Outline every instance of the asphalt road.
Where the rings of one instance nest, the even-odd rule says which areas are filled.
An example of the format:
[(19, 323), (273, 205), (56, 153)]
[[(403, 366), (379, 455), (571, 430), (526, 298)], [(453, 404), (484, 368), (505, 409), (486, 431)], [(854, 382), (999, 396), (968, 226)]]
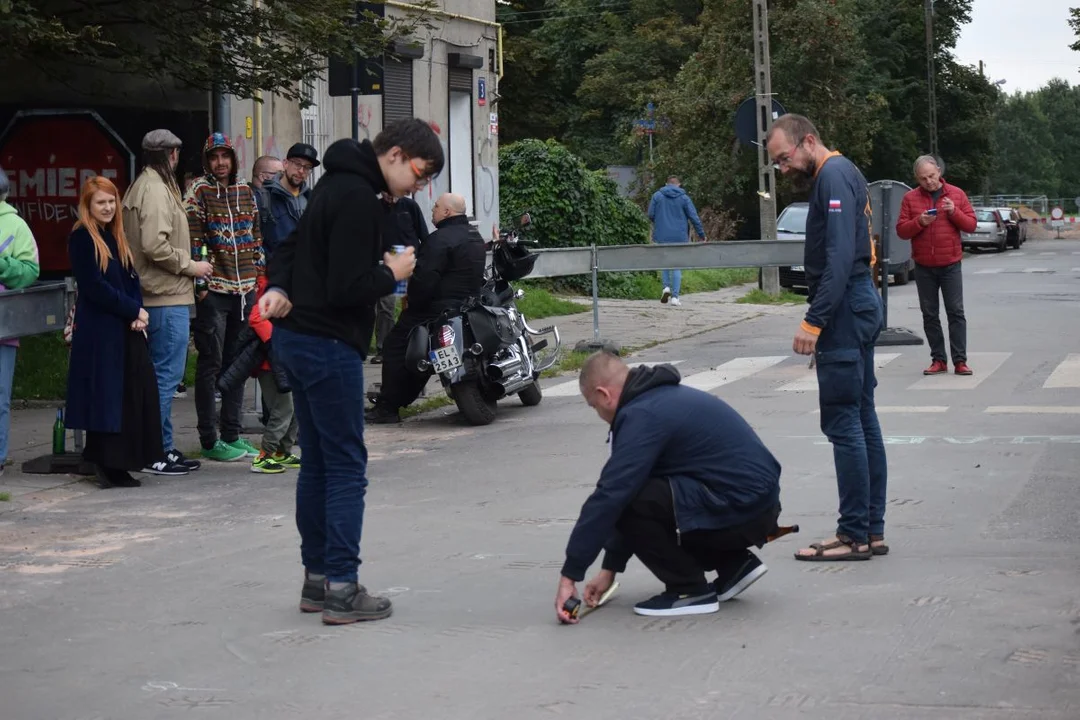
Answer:
[[(1080, 457), (1080, 244), (1039, 240), (1002, 255), (984, 254), (964, 261), (972, 378), (921, 376), (930, 358), (926, 346), (880, 347), (878, 400), (889, 453), (888, 555), (865, 563), (806, 564), (793, 561), (793, 550), (832, 531), (837, 500), (830, 448), (818, 429), (815, 388), (805, 360), (790, 354), (798, 307), (643, 351), (635, 360), (676, 362), (686, 381), (718, 394), (746, 415), (783, 463), (783, 521), (799, 523), (803, 532), (769, 545), (760, 553), (771, 571), (749, 591), (711, 616), (653, 620), (632, 615), (631, 604), (659, 590), (653, 578), (633, 561), (615, 600), (574, 628), (556, 625), (552, 605), (565, 540), (607, 454), (606, 427), (558, 380), (548, 382), (551, 395), (536, 409), (506, 402), (495, 425), (474, 430), (446, 409), (393, 428), (370, 429), (371, 465), (361, 581), (395, 599), (392, 619), (334, 629), (296, 611), (302, 574), (293, 519), (293, 476), (251, 476), (244, 467), (211, 468), (181, 480), (151, 480), (145, 487), (50, 500), (0, 518), (0, 714), (4, 720), (227, 718), (231, 720), (323, 717), (489, 719), (829, 718), (1074, 720), (1080, 716), (1080, 489), (1076, 480)], [(890, 325), (921, 330), (914, 284), (890, 289)]]

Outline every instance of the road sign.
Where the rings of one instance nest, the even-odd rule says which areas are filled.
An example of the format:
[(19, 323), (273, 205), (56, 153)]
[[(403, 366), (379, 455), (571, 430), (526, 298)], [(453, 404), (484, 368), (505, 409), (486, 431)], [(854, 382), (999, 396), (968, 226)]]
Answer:
[(1050, 215), (1052, 220), (1059, 221), (1063, 219), (1064, 215), (1063, 208), (1056, 206), (1051, 210)]
[(1074, 203), (1076, 204), (1079, 209), (1080, 207), (1080, 196), (1078, 196), (1078, 197), (1074, 199)]

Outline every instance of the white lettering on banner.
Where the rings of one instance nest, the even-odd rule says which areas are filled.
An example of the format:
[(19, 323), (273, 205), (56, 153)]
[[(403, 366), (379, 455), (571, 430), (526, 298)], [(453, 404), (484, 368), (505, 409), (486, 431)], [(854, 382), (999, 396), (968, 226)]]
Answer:
[(78, 205), (71, 203), (53, 203), (38, 201), (16, 201), (12, 202), (19, 213), (27, 223), (37, 220), (54, 223), (73, 222), (78, 219)]
[(10, 196), (16, 198), (42, 197), (47, 198), (78, 198), (80, 190), (85, 181), (99, 175), (115, 181), (119, 175), (115, 169), (105, 169), (101, 170), (85, 168), (62, 167), (58, 168), (38, 168), (32, 171), (22, 170), (6, 170), (11, 187)]

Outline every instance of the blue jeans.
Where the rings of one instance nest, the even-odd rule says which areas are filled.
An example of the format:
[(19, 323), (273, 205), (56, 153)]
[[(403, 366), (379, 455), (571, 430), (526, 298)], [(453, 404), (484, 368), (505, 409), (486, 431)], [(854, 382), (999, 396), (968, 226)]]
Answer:
[(10, 404), (12, 396), (13, 380), (16, 359), (17, 347), (0, 344), (0, 469), (8, 457), (8, 452), (10, 421)]
[(679, 297), (681, 284), (681, 270), (662, 270), (661, 273), (663, 286), (670, 288), (674, 297)]
[(364, 402), (363, 359), (356, 349), (339, 340), (302, 334), (275, 327), (273, 333), (274, 356), (284, 367), (291, 383), (295, 414), (300, 429), (299, 442), (303, 458), (297, 481), (296, 500), (296, 522), (301, 538), (301, 556), (304, 567), (312, 574), (323, 574), (332, 582), (356, 582), (360, 563), (359, 550), (365, 505), (367, 451), (363, 440)]
[(150, 356), (154, 366), (158, 384), (163, 449), (167, 452), (174, 449), (171, 410), (174, 392), (183, 379), (186, 367), (190, 322), (190, 306), (146, 307), (149, 316), (148, 333)]
[(874, 391), (877, 384), (874, 365), (874, 346), (883, 324), (883, 311), (880, 299), (867, 273), (851, 279), (841, 302), (828, 326), (824, 328), (817, 343), (816, 360), (822, 430), (832, 444), (839, 492), (839, 513), (838, 532), (860, 543), (867, 543), (868, 534), (883, 535), (887, 480), (887, 464), (882, 434), (874, 402)]

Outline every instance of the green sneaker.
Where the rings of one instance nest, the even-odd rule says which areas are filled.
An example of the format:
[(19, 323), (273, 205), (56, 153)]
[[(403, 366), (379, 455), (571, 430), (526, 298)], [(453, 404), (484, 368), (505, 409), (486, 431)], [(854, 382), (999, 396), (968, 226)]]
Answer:
[(299, 469), (301, 462), (300, 458), (290, 453), (285, 455), (275, 454), (272, 457), (272, 461), (288, 469)]
[(241, 460), (247, 457), (246, 451), (240, 449), (226, 443), (219, 439), (211, 449), (202, 449), (202, 455), (205, 459), (221, 462), (233, 462)]
[(251, 472), (255, 473), (270, 474), (278, 474), (286, 472), (286, 468), (274, 461), (271, 456), (261, 453), (251, 465)]
[(261, 452), (245, 439), (241, 437), (236, 440), (236, 441), (226, 444), (235, 449), (243, 451), (246, 457), (253, 458), (258, 458)]

